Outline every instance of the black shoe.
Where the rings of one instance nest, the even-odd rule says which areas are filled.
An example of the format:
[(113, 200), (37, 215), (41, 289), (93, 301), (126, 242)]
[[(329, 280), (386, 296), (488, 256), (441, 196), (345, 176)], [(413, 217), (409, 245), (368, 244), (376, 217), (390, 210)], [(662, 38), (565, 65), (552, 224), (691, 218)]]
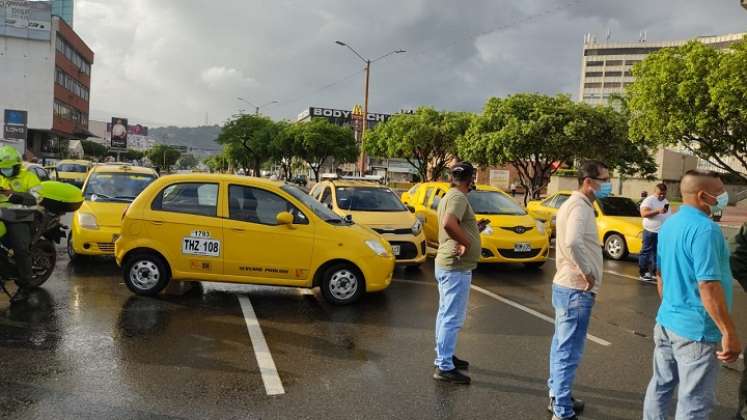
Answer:
[[(585, 406), (585, 402), (582, 400), (576, 400), (575, 398), (571, 398), (572, 403), (574, 412), (577, 414), (581, 414), (583, 411)], [(547, 409), (549, 412), (554, 414), (554, 409), (553, 409), (555, 398), (551, 396)]]
[(20, 288), (19, 288), (10, 300), (11, 303), (16, 303), (24, 301), (28, 298), (29, 293), (30, 289), (24, 287)]
[(468, 361), (460, 359), (455, 356), (452, 356), (452, 361), (456, 369), (463, 370), (468, 370), (470, 365)]
[(443, 371), (437, 368), (436, 369), (432, 377), (436, 380), (447, 382), (455, 384), (459, 384), (468, 385), (471, 381), (470, 377), (460, 372), (456, 368), (448, 371)]

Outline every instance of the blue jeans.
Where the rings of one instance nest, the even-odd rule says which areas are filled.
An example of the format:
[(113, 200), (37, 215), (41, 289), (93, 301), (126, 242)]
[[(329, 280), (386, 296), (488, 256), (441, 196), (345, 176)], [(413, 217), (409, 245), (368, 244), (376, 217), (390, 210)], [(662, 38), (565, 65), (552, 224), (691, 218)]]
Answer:
[(457, 335), (464, 323), (472, 276), (472, 271), (450, 271), (442, 269), (437, 266), (435, 272), (439, 293), (439, 308), (435, 326), (436, 356), (435, 363), (436, 367), (443, 371), (454, 370), (454, 366), (452, 358), (456, 347)]
[(643, 230), (642, 243), (642, 248), (639, 257), (639, 271), (641, 275), (648, 273), (653, 275), (657, 272), (656, 267), (657, 248), (658, 240), (658, 232), (650, 232), (646, 230)]
[(655, 344), (653, 368), (653, 376), (647, 388), (644, 404), (643, 420), (666, 420), (675, 388), (678, 387), (678, 401), (675, 420), (707, 420), (715, 400), (715, 389), (719, 365), (716, 357), (717, 343), (695, 341), (681, 337), (666, 329), (657, 323), (654, 330), (654, 340)]
[(571, 390), (578, 366), (584, 350), (586, 337), (592, 309), (596, 296), (592, 293), (553, 284), (552, 304), (555, 309), (555, 332), (552, 339), (550, 354), (550, 375), (548, 381), (550, 396), (555, 398), (554, 414), (560, 418), (572, 417), (574, 413), (571, 397)]

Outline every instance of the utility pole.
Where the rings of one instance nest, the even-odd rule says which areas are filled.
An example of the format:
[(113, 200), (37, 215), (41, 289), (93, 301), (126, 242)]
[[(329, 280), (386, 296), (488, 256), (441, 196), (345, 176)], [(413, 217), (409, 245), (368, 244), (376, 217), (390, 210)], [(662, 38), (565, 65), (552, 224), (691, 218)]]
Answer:
[(365, 135), (367, 130), (368, 122), (368, 113), (369, 91), (369, 86), (370, 70), (371, 60), (366, 60), (365, 73), (364, 103), (363, 120), (361, 135), (360, 174), (362, 177), (366, 171), (366, 156), (364, 147), (365, 139)]

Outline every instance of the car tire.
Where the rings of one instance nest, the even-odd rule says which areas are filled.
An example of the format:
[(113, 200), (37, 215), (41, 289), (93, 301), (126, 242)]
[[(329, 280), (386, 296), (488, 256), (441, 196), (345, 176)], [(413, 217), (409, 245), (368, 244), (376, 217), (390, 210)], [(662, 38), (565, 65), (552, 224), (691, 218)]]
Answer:
[(69, 260), (74, 263), (79, 262), (81, 259), (81, 255), (75, 253), (73, 246), (73, 241), (72, 232), (68, 234), (66, 244), (66, 250)]
[(159, 256), (154, 253), (141, 252), (127, 258), (123, 272), (124, 281), (128, 288), (135, 294), (143, 296), (156, 296), (167, 286), (170, 280), (170, 272), (166, 262)]
[(541, 261), (543, 262), (534, 262), (524, 263), (524, 265), (527, 269), (532, 270), (540, 270), (545, 263), (545, 261)]
[(320, 286), (321, 291), (324, 298), (328, 303), (336, 305), (345, 305), (353, 303), (359, 299), (365, 290), (365, 283), (361, 271), (351, 264), (345, 263), (341, 263), (332, 265), (324, 271)]
[(613, 233), (608, 236), (605, 240), (604, 245), (604, 254), (608, 257), (614, 260), (620, 260), (625, 258), (628, 254), (628, 250), (626, 242), (623, 236), (617, 233)]

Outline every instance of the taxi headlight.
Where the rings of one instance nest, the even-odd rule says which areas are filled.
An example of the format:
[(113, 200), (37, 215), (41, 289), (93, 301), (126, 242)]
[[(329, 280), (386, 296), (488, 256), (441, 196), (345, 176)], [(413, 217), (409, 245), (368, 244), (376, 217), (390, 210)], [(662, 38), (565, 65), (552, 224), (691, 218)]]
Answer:
[(545, 234), (545, 224), (542, 222), (538, 220), (535, 220), (537, 229), (540, 234)]
[(81, 212), (77, 213), (78, 223), (81, 227), (87, 229), (95, 230), (99, 229), (95, 215), (88, 213), (84, 213)]
[(494, 231), (490, 225), (487, 225), (483, 230), (481, 233), (481, 235), (489, 236), (493, 234), (494, 232)]
[(386, 249), (379, 241), (373, 240), (369, 240), (365, 241), (366, 244), (376, 255), (384, 257), (389, 255)]
[(411, 228), (413, 235), (418, 235), (422, 230), (422, 224), (420, 220), (418, 219), (417, 218), (414, 224), (413, 224)]

